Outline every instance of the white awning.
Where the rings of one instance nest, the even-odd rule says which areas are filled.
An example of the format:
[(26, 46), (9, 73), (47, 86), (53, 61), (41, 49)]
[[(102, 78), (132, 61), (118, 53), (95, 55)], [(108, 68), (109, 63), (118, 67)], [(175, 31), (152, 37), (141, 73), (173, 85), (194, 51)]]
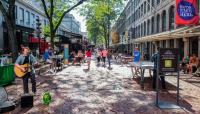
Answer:
[(176, 39), (180, 38), (189, 37), (200, 36), (200, 25), (196, 26), (190, 27), (185, 27), (177, 29), (170, 31), (168, 31), (156, 34), (146, 36), (139, 38), (133, 40), (132, 43), (139, 43), (144, 42), (159, 41), (163, 40)]

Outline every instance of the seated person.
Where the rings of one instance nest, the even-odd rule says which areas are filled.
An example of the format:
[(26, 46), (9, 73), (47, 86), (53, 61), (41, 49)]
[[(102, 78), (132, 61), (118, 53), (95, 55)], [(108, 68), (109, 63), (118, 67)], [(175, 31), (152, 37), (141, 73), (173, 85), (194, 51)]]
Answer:
[(195, 76), (196, 76), (200, 77), (200, 62), (199, 60), (199, 64), (198, 64), (196, 72), (192, 75)]
[(186, 71), (188, 74), (188, 68), (187, 67), (189, 63), (189, 56), (187, 56), (182, 59), (181, 68), (183, 71), (185, 75)]
[(76, 53), (74, 51), (70, 53), (69, 57), (69, 61), (72, 62), (73, 65), (75, 63), (75, 59)]
[(196, 54), (193, 54), (192, 57), (190, 57), (188, 68), (189, 70), (190, 75), (191, 74), (195, 72), (196, 72), (198, 63), (199, 63), (198, 56), (197, 58)]
[(80, 63), (81, 63), (83, 56), (83, 54), (81, 50), (79, 50), (77, 56), (76, 60)]
[(50, 59), (49, 51), (46, 49), (44, 55), (43, 53), (43, 57), (46, 63), (48, 63), (52, 64), (54, 62), (51, 60)]

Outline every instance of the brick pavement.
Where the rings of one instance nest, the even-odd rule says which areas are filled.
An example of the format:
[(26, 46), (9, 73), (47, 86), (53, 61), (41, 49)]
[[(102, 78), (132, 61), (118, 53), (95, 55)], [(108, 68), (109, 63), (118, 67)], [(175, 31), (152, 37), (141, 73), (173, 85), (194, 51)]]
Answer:
[[(193, 113), (200, 114), (200, 96), (199, 94), (200, 90), (198, 85), (199, 84), (195, 85), (187, 81), (192, 79), (187, 76), (183, 76), (180, 82), (181, 103), (180, 103), (183, 108), (179, 109), (170, 109), (166, 110), (157, 108), (155, 105), (155, 97), (156, 93), (151, 88), (151, 80), (147, 76), (145, 79), (145, 89), (141, 91), (138, 79), (132, 79), (131, 70), (127, 66), (114, 65), (112, 70), (102, 67), (96, 67), (94, 60), (91, 65), (91, 70), (87, 72), (85, 69), (88, 68), (84, 65), (80, 66), (70, 66), (66, 68), (61, 72), (54, 75), (41, 75), (36, 78), (39, 83), (37, 87), (38, 91), (38, 96), (35, 97), (34, 107), (29, 109), (20, 109), (19, 107), (10, 114), (18, 114), (22, 113), (31, 114), (171, 114), (178, 113), (182, 114)], [(171, 101), (175, 101), (176, 92), (175, 81), (175, 77), (167, 77), (168, 84), (167, 85), (168, 91), (161, 91), (160, 98), (164, 100)], [(17, 89), (13, 90), (14, 86), (8, 86), (7, 88), (10, 98), (17, 96), (19, 96), (22, 92), (21, 86), (19, 86), (20, 80), (17, 79), (15, 89), (17, 86)], [(41, 101), (41, 94), (45, 91), (50, 91), (53, 97), (53, 102), (48, 106), (43, 105)], [(188, 77), (188, 80), (184, 79)]]

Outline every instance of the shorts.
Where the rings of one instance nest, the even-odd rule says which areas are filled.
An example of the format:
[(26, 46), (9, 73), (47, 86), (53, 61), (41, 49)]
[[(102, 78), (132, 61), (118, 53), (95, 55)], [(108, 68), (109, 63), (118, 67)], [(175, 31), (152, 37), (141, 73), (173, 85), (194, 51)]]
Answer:
[(87, 57), (84, 59), (88, 62), (92, 61), (91, 60), (91, 57)]

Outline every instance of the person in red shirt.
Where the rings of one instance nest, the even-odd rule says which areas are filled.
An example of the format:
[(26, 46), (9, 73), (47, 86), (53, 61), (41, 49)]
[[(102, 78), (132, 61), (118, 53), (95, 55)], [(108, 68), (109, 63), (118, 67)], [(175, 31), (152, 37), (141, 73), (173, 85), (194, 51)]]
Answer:
[(105, 48), (102, 52), (102, 57), (104, 65), (105, 68), (105, 64), (108, 52)]
[(85, 54), (87, 63), (88, 65), (88, 70), (90, 70), (90, 65), (91, 57), (91, 53), (90, 49), (88, 49)]

